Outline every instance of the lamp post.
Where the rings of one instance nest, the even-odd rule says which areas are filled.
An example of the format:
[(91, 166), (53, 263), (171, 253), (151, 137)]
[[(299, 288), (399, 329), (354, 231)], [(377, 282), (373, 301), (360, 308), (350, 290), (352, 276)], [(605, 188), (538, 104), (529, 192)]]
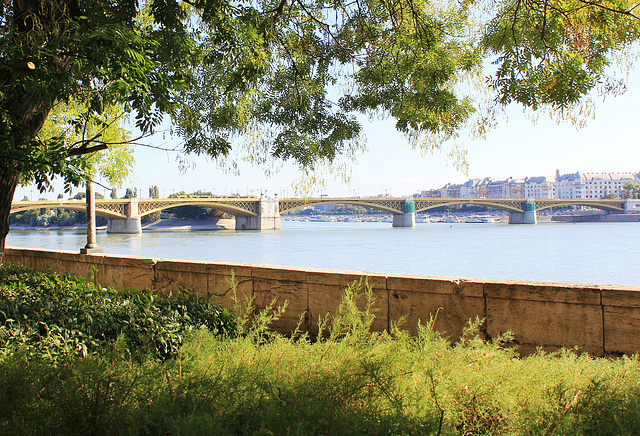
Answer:
[(89, 177), (86, 182), (86, 219), (87, 243), (85, 247), (80, 250), (81, 254), (90, 254), (103, 253), (102, 249), (98, 247), (96, 240), (95, 209), (95, 197), (94, 186), (92, 181)]

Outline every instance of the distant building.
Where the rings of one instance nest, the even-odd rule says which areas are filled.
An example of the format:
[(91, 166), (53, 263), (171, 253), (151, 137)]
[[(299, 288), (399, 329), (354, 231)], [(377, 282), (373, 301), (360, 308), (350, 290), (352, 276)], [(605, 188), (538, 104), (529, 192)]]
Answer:
[(448, 183), (440, 189), (440, 197), (445, 198), (449, 198), (449, 188), (451, 185), (452, 184)]
[(557, 199), (595, 199), (604, 198), (611, 194), (621, 197), (624, 184), (628, 182), (636, 183), (640, 183), (640, 178), (638, 174), (630, 173), (583, 173), (577, 172), (573, 174), (560, 175), (558, 170), (556, 174), (556, 180), (555, 187)]
[(436, 198), (441, 197), (441, 190), (439, 189), (432, 189), (430, 190), (424, 190), (419, 193), (421, 194), (416, 195), (416, 197), (425, 198)]
[(510, 178), (504, 180), (498, 181), (491, 181), (487, 183), (487, 193), (486, 198), (509, 198), (510, 193), (510, 189), (509, 185), (512, 180), (511, 176)]
[(443, 188), (423, 191), (417, 196), (422, 197), (465, 198), (486, 198), (541, 199), (597, 199), (612, 194), (622, 197), (625, 183), (630, 182), (640, 185), (640, 173), (574, 173), (561, 175), (558, 169), (554, 177), (541, 176), (518, 179), (509, 178), (502, 180), (495, 181), (490, 178), (478, 179), (471, 179), (462, 184), (453, 184), (447, 183)]
[(610, 194), (614, 194), (619, 197), (622, 197), (623, 185), (628, 182), (636, 183), (640, 183), (640, 181), (637, 174), (629, 173), (583, 173), (584, 194), (584, 198), (591, 199), (603, 198)]
[(511, 179), (508, 185), (509, 190), (508, 195), (509, 196), (505, 198), (524, 199), (525, 195), (524, 187), (525, 179)]
[(556, 172), (555, 190), (557, 199), (584, 199), (584, 185), (582, 175), (578, 172), (571, 174), (560, 175), (559, 171)]
[(479, 198), (479, 186), (483, 179), (471, 179), (460, 186), (460, 198)]
[(550, 178), (543, 176), (538, 177), (530, 177), (526, 178), (523, 185), (524, 193), (524, 198), (529, 199), (551, 199), (555, 198), (555, 178)]
[(488, 185), (491, 181), (491, 179), (489, 178), (484, 178), (478, 185), (478, 198), (488, 198)]

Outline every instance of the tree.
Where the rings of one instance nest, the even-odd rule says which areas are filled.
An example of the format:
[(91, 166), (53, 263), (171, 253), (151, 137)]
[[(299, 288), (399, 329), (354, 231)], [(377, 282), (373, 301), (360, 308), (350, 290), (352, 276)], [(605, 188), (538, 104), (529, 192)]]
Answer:
[(157, 185), (152, 185), (154, 186), (149, 187), (149, 198), (155, 199), (159, 199), (160, 197), (159, 189)]
[[(161, 212), (153, 212), (142, 217), (142, 223), (154, 222), (159, 220), (161, 216)], [(156, 199), (160, 198), (159, 189), (157, 185), (152, 185), (154, 186), (149, 187), (149, 198)]]
[(629, 181), (623, 184), (622, 198), (629, 199), (636, 199), (639, 197), (640, 193), (640, 184), (637, 184), (630, 181)]
[(491, 56), (495, 56), (496, 72), (490, 80), (491, 85), (497, 92), (497, 101), (501, 104), (517, 102), (534, 109), (548, 107), (554, 110), (567, 111), (592, 90), (598, 87), (602, 94), (623, 92), (625, 87), (623, 79), (610, 74), (613, 59), (625, 52), (630, 57), (640, 32), (637, 10), (638, 2), (626, 0), (548, 0), (541, 1), (501, 0), (488, 3), (489, 9), (484, 12), (492, 18), (485, 24), (482, 44)]
[(137, 188), (132, 188), (134, 189), (129, 188), (126, 188), (125, 194), (123, 198), (126, 199), (128, 199), (137, 198), (138, 194), (138, 192)]
[[(183, 152), (225, 159), (237, 138), (253, 138), (247, 143), (252, 161), (260, 163), (272, 158), (293, 160), (305, 169), (353, 152), (361, 145), (361, 129), (357, 114), (394, 117), (397, 129), (416, 142), (434, 146), (454, 137), (476, 111), (471, 88), (462, 80), (481, 77), (484, 57), (495, 57), (498, 67), (490, 82), (498, 105), (516, 101), (535, 109), (546, 105), (564, 110), (600, 83), (605, 91), (621, 89), (612, 81), (601, 82), (612, 55), (638, 39), (634, 4), (625, 0), (500, 0), (367, 0), (361, 1), (261, 0), (242, 2), (219, 0), (82, 1), (78, 0), (7, 0), (1, 5), (0, 28), (0, 253), (4, 252), (11, 202), (19, 180), (33, 180), (40, 189), (47, 189), (53, 176), (62, 177), (68, 187), (82, 183), (92, 175), (92, 155), (123, 143), (106, 135), (113, 116), (133, 114), (136, 128), (144, 135), (152, 132), (164, 118), (171, 119), (173, 132), (183, 139)], [(51, 110), (61, 105), (75, 108), (67, 122), (75, 136), (41, 134)], [(95, 127), (95, 134), (87, 134), (85, 126)]]

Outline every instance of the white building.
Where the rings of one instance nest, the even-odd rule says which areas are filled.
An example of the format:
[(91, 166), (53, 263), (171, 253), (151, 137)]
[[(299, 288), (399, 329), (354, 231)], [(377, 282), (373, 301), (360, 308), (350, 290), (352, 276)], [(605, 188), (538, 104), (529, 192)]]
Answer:
[(586, 199), (592, 199), (603, 198), (610, 194), (614, 194), (619, 197), (622, 197), (622, 192), (624, 184), (628, 182), (636, 183), (640, 183), (638, 179), (638, 174), (628, 173), (583, 173), (584, 194)]
[(459, 198), (477, 198), (477, 184), (481, 179), (471, 179), (466, 182), (460, 185), (459, 192)]
[(525, 197), (524, 184), (526, 179), (511, 179), (508, 185), (509, 189), (507, 198), (524, 199)]
[(524, 198), (529, 199), (551, 199), (555, 198), (555, 179), (542, 176), (538, 177), (529, 177), (525, 179), (523, 189), (524, 187)]
[(510, 177), (504, 180), (498, 181), (491, 181), (486, 184), (487, 193), (486, 194), (486, 198), (498, 198), (502, 199), (506, 198), (510, 198), (510, 183), (514, 180)]
[(558, 199), (584, 199), (584, 181), (582, 175), (578, 172), (571, 174), (560, 175), (558, 170), (556, 173), (555, 190), (557, 200)]

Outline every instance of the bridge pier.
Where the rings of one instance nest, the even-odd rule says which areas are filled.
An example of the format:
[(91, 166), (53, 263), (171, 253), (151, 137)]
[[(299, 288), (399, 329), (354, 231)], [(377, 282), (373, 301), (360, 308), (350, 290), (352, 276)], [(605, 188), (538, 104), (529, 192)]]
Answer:
[(259, 209), (258, 216), (236, 216), (236, 221), (235, 230), (281, 230), (281, 218), (279, 210), (279, 203), (277, 199), (268, 199), (262, 198), (259, 203)]
[(393, 214), (393, 218), (392, 227), (415, 227), (415, 203), (412, 198), (407, 198), (404, 202), (404, 214)]
[(393, 214), (392, 227), (415, 227), (415, 213), (406, 213), (404, 214)]
[(109, 218), (107, 224), (107, 233), (116, 234), (138, 234), (142, 233), (141, 223), (141, 219), (139, 215), (138, 199), (132, 198), (127, 206), (127, 218)]
[(524, 212), (510, 212), (509, 217), (509, 224), (537, 224), (537, 216), (535, 204), (534, 200), (528, 200), (524, 205)]
[(109, 218), (107, 222), (107, 234), (138, 234), (142, 233), (141, 222), (141, 217), (136, 217), (134, 218)]

